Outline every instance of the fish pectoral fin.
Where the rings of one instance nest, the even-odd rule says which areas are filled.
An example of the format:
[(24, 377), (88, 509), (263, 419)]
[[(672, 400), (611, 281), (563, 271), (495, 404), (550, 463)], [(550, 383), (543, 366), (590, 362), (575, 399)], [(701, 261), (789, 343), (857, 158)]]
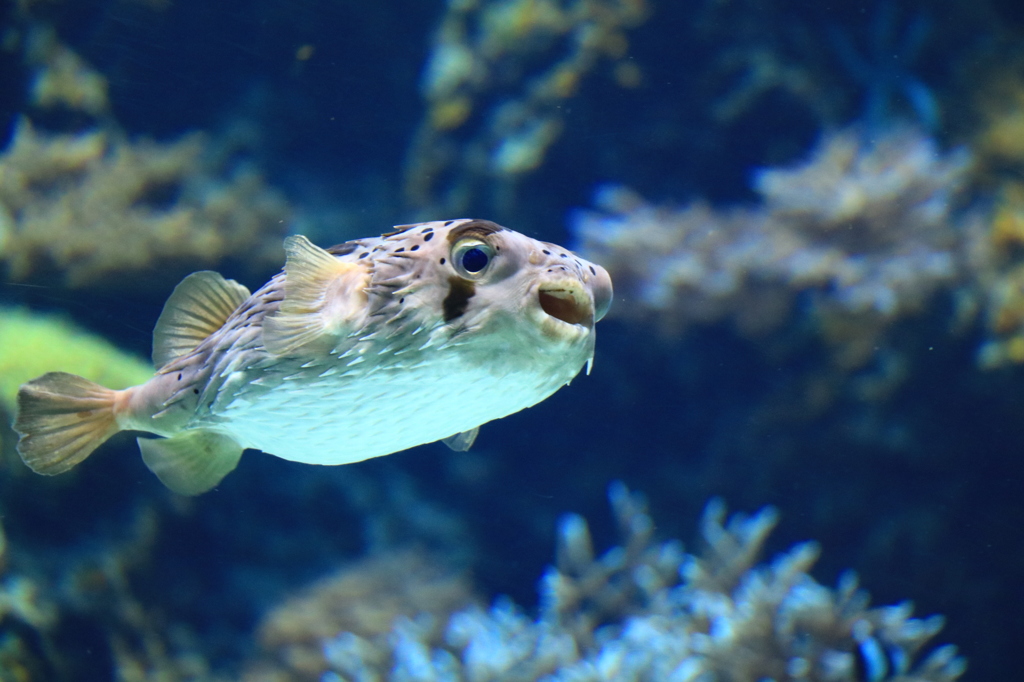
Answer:
[(137, 439), (146, 466), (171, 490), (182, 495), (197, 495), (211, 489), (236, 467), (244, 449), (231, 438), (215, 432), (201, 430), (188, 432), (167, 439)]
[(284, 298), (281, 302), (278, 311), (266, 318), (263, 325), (263, 343), (265, 348), (276, 355), (295, 355), (305, 347), (327, 341), (320, 350), (330, 350), (337, 335), (347, 332), (348, 325), (365, 314), (367, 299), (365, 290), (369, 282), (369, 273), (364, 267), (355, 263), (343, 261), (313, 244), (303, 236), (295, 235), (284, 240), (287, 257), (285, 268)]
[(476, 439), (479, 433), (480, 427), (478, 426), (469, 430), (457, 433), (442, 440), (442, 442), (452, 450), (458, 452), (468, 451), (472, 446)]
[(200, 271), (190, 275), (179, 283), (165, 304), (154, 330), (152, 356), (154, 364), (158, 370), (172, 360), (192, 350), (201, 342), (223, 326), (232, 313), (250, 296), (249, 290), (234, 280), (227, 280), (218, 273), (211, 271)]

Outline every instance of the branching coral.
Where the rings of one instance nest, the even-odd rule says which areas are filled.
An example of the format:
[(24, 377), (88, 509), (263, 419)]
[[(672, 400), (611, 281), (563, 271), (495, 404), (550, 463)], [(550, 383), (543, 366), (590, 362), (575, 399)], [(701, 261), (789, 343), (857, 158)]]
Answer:
[(299, 677), (316, 681), (329, 668), (322, 652), (322, 642), (342, 630), (363, 639), (385, 637), (397, 617), (411, 617), (425, 612), (442, 618), (476, 600), (465, 577), (442, 568), (420, 552), (405, 550), (373, 556), (323, 579), (308, 588), (303, 594), (290, 599), (270, 612), (260, 625), (258, 635), (260, 645), (269, 656), (250, 667), (245, 677), (246, 682), (258, 682)]
[[(168, 628), (163, 614), (151, 609), (138, 598), (130, 576), (151, 560), (158, 529), (157, 517), (152, 507), (140, 507), (128, 520), (127, 536), (109, 544), (93, 538), (72, 548), (65, 547), (58, 565), (45, 569), (46, 562), (26, 551), (24, 546), (7, 545), (9, 555), (18, 555), (19, 572), (3, 572), (4, 545), (0, 531), (0, 682), (32, 680), (115, 679), (132, 682), (191, 680), (218, 680), (198, 651), (197, 642), (183, 626)], [(92, 647), (87, 658), (80, 655), (82, 644)]]
[(204, 159), (205, 137), (196, 133), (167, 145), (145, 140), (130, 142), (119, 133), (96, 130), (72, 135), (49, 135), (37, 131), (27, 119), (22, 118), (10, 146), (0, 158), (0, 241), (13, 278), (21, 280), (42, 269), (60, 268), (71, 286), (83, 286), (110, 274), (187, 261), (190, 267), (215, 263), (228, 256), (246, 253), (246, 262), (257, 268), (279, 261), (279, 236), (285, 232), (289, 210), (281, 197), (267, 188), (257, 174), (247, 170), (222, 179)]
[(1019, 63), (1008, 69), (1012, 75), (1002, 74), (981, 91), (979, 108), (983, 122), (976, 136), (975, 146), (978, 151), (980, 183), (992, 186), (993, 205), (990, 216), (971, 230), (970, 256), (985, 314), (987, 338), (979, 350), (978, 361), (983, 369), (1024, 362), (1024, 184), (1020, 180), (1024, 164), (1024, 80), (1018, 75)]
[(47, 658), (54, 653), (40, 635), (53, 627), (57, 619), (56, 605), (41, 595), (39, 587), (35, 582), (23, 576), (6, 573), (9, 547), (2, 526), (0, 526), (0, 681), (5, 682), (22, 680), (45, 679), (51, 675), (52, 671)]
[(641, 497), (614, 483), (610, 496), (624, 541), (595, 560), (585, 520), (574, 515), (564, 519), (559, 532), (558, 565), (545, 575), (540, 616), (533, 621), (507, 600), (499, 600), (490, 610), (472, 606), (449, 617), (427, 613), (397, 620), (389, 635), (367, 637), (346, 631), (324, 642), (323, 652), (333, 671), (320, 678), (325, 682), (344, 680), (523, 682), (535, 680), (585, 682), (645, 680), (757, 682), (764, 679), (833, 682), (861, 680), (864, 670), (873, 681), (952, 682), (964, 672), (965, 664), (951, 645), (925, 650), (942, 625), (942, 618), (912, 619), (910, 604), (871, 608), (852, 575), (845, 576), (835, 590), (824, 587), (807, 574), (819, 552), (813, 543), (800, 544), (767, 565), (755, 565), (776, 516), (766, 509), (751, 517), (737, 515), (726, 521), (723, 504), (711, 502), (701, 526), (707, 548), (697, 555), (686, 554), (679, 542), (652, 542), (653, 526)]
[(15, 618), (35, 629), (45, 629), (51, 627), (57, 619), (57, 611), (54, 604), (42, 597), (38, 586), (32, 581), (22, 576), (12, 575), (4, 575), (3, 569), (6, 558), (7, 544), (1, 528), (0, 531), (0, 574), (3, 578), (0, 588), (0, 622), (7, 618)]
[(36, 26), (30, 30), (27, 37), (26, 62), (35, 69), (31, 86), (30, 101), (34, 106), (44, 109), (60, 107), (97, 117), (109, 113), (108, 85), (106, 77), (94, 70), (72, 50), (58, 41), (54, 31), (51, 27)]
[(980, 122), (974, 142), (983, 169), (992, 172), (1007, 167), (1019, 171), (1024, 164), (1024, 79), (1021, 75), (1022, 64), (1017, 59), (1000, 69), (978, 90), (976, 106)]
[(268, 187), (254, 170), (243, 166), (229, 167), (217, 161), (206, 135), (189, 134), (167, 144), (144, 139), (130, 140), (111, 117), (106, 78), (60, 41), (50, 27), (29, 24), (22, 39), (25, 65), (33, 71), (29, 101), (34, 115), (68, 122), (65, 133), (43, 132), (25, 116), (19, 119), (8, 147), (0, 157), (0, 259), (7, 261), (12, 279), (24, 279), (58, 269), (70, 286), (90, 285), (111, 274), (138, 271), (155, 266), (190, 269), (245, 252), (245, 262), (258, 269), (279, 262), (279, 239), (286, 231), (290, 210), (283, 198)]
[[(908, 121), (936, 134), (949, 131), (941, 124), (954, 122), (959, 103), (948, 91), (958, 78), (945, 70), (979, 60), (979, 54), (992, 53), (992, 19), (966, 2), (948, 2), (939, 7), (911, 0), (878, 0), (836, 3), (824, 11), (802, 12), (798, 3), (737, 0), (726, 3), (707, 3), (701, 8), (704, 16), (695, 21), (713, 65), (709, 80), (725, 91), (713, 108), (717, 121), (730, 122), (745, 118), (747, 124), (758, 125), (764, 119), (787, 114), (798, 129), (803, 116), (810, 114), (809, 123), (829, 127), (860, 119), (867, 128), (880, 131), (899, 121)], [(782, 94), (782, 103), (790, 109), (782, 115), (778, 103), (765, 96)]]
[(560, 105), (576, 93), (581, 82), (603, 57), (618, 63), (616, 75), (622, 85), (636, 84), (640, 74), (624, 60), (628, 46), (624, 31), (643, 22), (649, 13), (645, 0), (486, 0), (478, 1), (450, 0), (425, 70), (423, 84), (428, 111), (413, 143), (406, 169), (406, 194), (414, 207), (439, 208), (457, 212), (465, 208), (474, 190), (488, 182), (509, 183), (540, 166), (550, 145), (559, 137), (563, 118)]
[[(91, 547), (80, 547), (70, 555), (71, 560), (62, 569), (59, 585), (51, 586), (50, 593), (56, 595), (62, 614), (73, 612), (88, 619), (81, 624), (96, 627), (101, 634), (100, 641), (107, 645), (116, 679), (132, 682), (148, 682), (152, 680), (204, 680), (215, 682), (220, 679), (212, 673), (195, 636), (188, 628), (180, 624), (168, 628), (164, 615), (140, 600), (131, 576), (147, 567), (153, 559), (154, 546), (159, 538), (159, 518), (154, 507), (144, 505), (135, 509), (125, 525), (123, 537)], [(65, 665), (74, 665), (75, 660), (62, 660)]]
[[(719, 211), (698, 202), (682, 209), (652, 207), (625, 189), (603, 189), (598, 196), (599, 212), (579, 212), (572, 225), (583, 254), (609, 268), (619, 290), (638, 305), (618, 307), (622, 313), (656, 317), (667, 328), (676, 329), (690, 323), (732, 319), (748, 334), (782, 324), (796, 296), (806, 294), (811, 305), (805, 310), (817, 320), (828, 338), (851, 319), (869, 344), (884, 325), (921, 309), (935, 292), (962, 280), (962, 236), (955, 223), (956, 195), (965, 182), (971, 158), (962, 150), (941, 154), (933, 140), (911, 129), (893, 130), (868, 143), (855, 128), (826, 135), (806, 163), (788, 169), (765, 169), (756, 174), (754, 185), (762, 198), (761, 206)], [(861, 354), (852, 352), (848, 362), (856, 364)], [(840, 334), (834, 340), (845, 344), (849, 339)]]
[(871, 127), (882, 128), (893, 119), (893, 100), (904, 99), (920, 125), (931, 131), (937, 130), (940, 122), (940, 107), (937, 99), (928, 86), (910, 70), (919, 56), (930, 29), (930, 20), (927, 14), (919, 12), (911, 16), (901, 31), (897, 25), (898, 5), (892, 0), (880, 0), (875, 7), (869, 32), (869, 39), (863, 52), (855, 46), (849, 35), (837, 26), (831, 25), (829, 33), (840, 60), (848, 72), (865, 90), (865, 119)]
[(987, 338), (978, 351), (978, 364), (984, 368), (998, 367), (1008, 363), (1019, 364), (1024, 362), (1024, 262), (1020, 259), (1024, 248), (1024, 184), (1017, 182), (1005, 182), (998, 193), (991, 217), (987, 222), (978, 224), (971, 232), (972, 241), (970, 252), (972, 265), (979, 283), (979, 297), (983, 300)]

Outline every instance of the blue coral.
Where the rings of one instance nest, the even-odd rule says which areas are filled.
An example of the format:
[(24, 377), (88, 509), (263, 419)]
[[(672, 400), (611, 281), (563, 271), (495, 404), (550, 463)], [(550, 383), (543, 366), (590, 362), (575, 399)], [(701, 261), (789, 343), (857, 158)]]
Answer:
[(965, 672), (965, 662), (951, 645), (921, 653), (943, 625), (942, 617), (913, 619), (909, 603), (874, 609), (850, 572), (832, 590), (819, 584), (808, 573), (819, 553), (815, 543), (801, 543), (767, 564), (755, 564), (778, 516), (770, 507), (748, 517), (738, 513), (727, 520), (723, 503), (714, 500), (707, 506), (701, 528), (706, 548), (698, 554), (686, 554), (678, 542), (653, 542), (653, 525), (642, 498), (617, 482), (610, 487), (610, 499), (624, 537), (622, 543), (594, 560), (586, 524), (579, 516), (568, 516), (560, 526), (558, 564), (544, 577), (540, 615), (533, 620), (506, 598), (498, 599), (489, 610), (476, 606), (453, 614), (444, 626), (430, 614), (398, 619), (389, 635), (373, 639), (344, 632), (324, 642), (323, 653), (330, 668), (321, 682), (358, 681), (422, 682), (497, 681), (597, 682), (647, 680), (678, 682), (729, 680), (826, 680), (840, 682), (860, 680), (863, 669), (871, 682), (911, 678), (923, 682), (953, 682)]
[(880, 327), (922, 310), (935, 293), (957, 287), (966, 277), (961, 265), (967, 246), (956, 205), (971, 168), (972, 156), (964, 149), (943, 152), (933, 138), (914, 128), (895, 125), (868, 138), (858, 126), (824, 135), (805, 163), (755, 171), (753, 185), (762, 200), (758, 206), (717, 209), (698, 201), (684, 207), (652, 206), (627, 189), (605, 187), (598, 192), (597, 211), (576, 212), (572, 222), (580, 253), (610, 269), (619, 293), (633, 300), (636, 305), (618, 309), (621, 314), (656, 318), (668, 330), (731, 318), (745, 331), (759, 332), (782, 325), (801, 294), (808, 300), (804, 311), (820, 320), (873, 319)]
[(850, 34), (833, 24), (829, 26), (829, 34), (839, 60), (847, 72), (864, 90), (864, 108), (863, 119), (869, 129), (880, 130), (894, 122), (897, 101), (905, 100), (919, 125), (931, 132), (938, 131), (941, 120), (938, 99), (929, 87), (914, 71), (931, 28), (930, 17), (923, 11), (916, 12), (900, 30), (898, 26), (898, 7), (892, 0), (883, 0), (877, 4), (869, 27), (868, 38), (863, 50), (859, 49)]

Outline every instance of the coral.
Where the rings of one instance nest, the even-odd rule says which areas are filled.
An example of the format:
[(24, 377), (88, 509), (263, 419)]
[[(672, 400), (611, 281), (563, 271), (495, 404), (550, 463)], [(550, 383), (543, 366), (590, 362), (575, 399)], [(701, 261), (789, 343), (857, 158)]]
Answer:
[(715, 122), (728, 124), (755, 110), (759, 99), (775, 90), (786, 93), (812, 111), (816, 120), (827, 121), (836, 117), (830, 110), (830, 98), (823, 96), (824, 85), (816, 80), (803, 64), (792, 63), (776, 51), (766, 47), (747, 43), (724, 51), (718, 58), (718, 69), (725, 76), (717, 80), (731, 83), (731, 87), (716, 98), (710, 109)]
[(940, 128), (940, 109), (938, 100), (929, 87), (910, 70), (918, 59), (931, 27), (928, 15), (920, 11), (911, 17), (900, 32), (897, 27), (898, 8), (894, 0), (880, 0), (875, 7), (865, 51), (858, 50), (848, 33), (834, 24), (829, 27), (829, 33), (841, 63), (849, 73), (865, 90), (865, 119), (872, 128), (884, 128), (892, 119), (894, 102), (901, 98), (906, 101), (918, 124), (933, 132)]
[(856, 128), (824, 135), (807, 162), (791, 168), (759, 170), (753, 182), (762, 199), (760, 206), (716, 210), (698, 201), (682, 209), (650, 206), (630, 191), (614, 187), (598, 191), (598, 211), (577, 212), (572, 225), (581, 254), (609, 268), (618, 290), (636, 305), (617, 307), (617, 313), (653, 319), (672, 332), (692, 323), (731, 319), (747, 334), (770, 330), (785, 322), (797, 296), (805, 296), (810, 304), (802, 308), (831, 343), (844, 346), (845, 364), (857, 365), (885, 325), (922, 309), (934, 294), (961, 281), (964, 275), (960, 257), (964, 241), (955, 219), (956, 202), (970, 167), (970, 156), (964, 149), (942, 154), (932, 139), (910, 128), (891, 129), (868, 143)]
[(428, 109), (411, 148), (406, 170), (406, 195), (414, 207), (463, 211), (477, 187), (492, 182), (508, 184), (539, 167), (552, 143), (559, 137), (563, 122), (562, 104), (576, 93), (582, 81), (604, 57), (616, 63), (615, 76), (623, 86), (635, 85), (640, 78), (635, 66), (625, 61), (628, 46), (625, 31), (642, 23), (650, 13), (645, 0), (575, 0), (565, 3), (552, 0), (450, 0), (426, 65), (422, 86)]
[[(947, 134), (956, 122), (962, 95), (950, 92), (967, 72), (952, 75), (946, 67), (980, 62), (980, 55), (993, 53), (991, 44), (981, 47), (979, 37), (993, 31), (991, 19), (983, 9), (956, 0), (943, 3), (942, 11), (932, 4), (899, 0), (836, 3), (828, 12), (802, 12), (797, 3), (736, 0), (726, 3), (705, 3), (694, 22), (710, 62), (710, 71), (705, 76), (721, 94), (711, 107), (717, 124), (741, 121), (763, 135), (770, 132), (775, 146), (805, 125), (831, 127), (859, 120), (871, 131), (881, 131), (897, 122), (910, 122), (933, 134)], [(764, 123), (782, 115), (788, 120), (777, 129), (766, 129)], [(725, 153), (730, 157), (741, 150), (733, 149)], [(700, 63), (689, 67), (700, 71)]]
[(1024, 362), (1024, 262), (1020, 259), (1024, 249), (1024, 183), (1009, 181), (1004, 183), (997, 194), (990, 219), (971, 230), (971, 258), (985, 315), (986, 337), (979, 349), (977, 357), (979, 366), (987, 369)]
[(35, 69), (30, 90), (30, 101), (32, 105), (45, 109), (60, 107), (97, 117), (109, 113), (108, 85), (106, 77), (94, 70), (72, 50), (58, 41), (54, 31), (51, 27), (37, 26), (28, 31), (26, 51), (26, 63)]
[(60, 317), (37, 314), (24, 309), (6, 308), (0, 307), (0, 348), (4, 349), (0, 357), (0, 409), (13, 415), (18, 387), (23, 383), (48, 371), (62, 371), (71, 372), (114, 388), (120, 388), (145, 382), (152, 376), (152, 368), (149, 363), (118, 349), (100, 337), (86, 332)]
[[(955, 300), (953, 329), (961, 329), (981, 312), (985, 337), (976, 356), (980, 368), (1024, 363), (1024, 184), (1017, 179), (1024, 164), (1024, 80), (1012, 73), (999, 75), (979, 94), (981, 125), (970, 147), (942, 154), (932, 139), (907, 126), (878, 131), (869, 143), (858, 127), (825, 135), (808, 163), (792, 168), (761, 169), (754, 174), (754, 188), (763, 200), (758, 207), (716, 210), (699, 201), (681, 209), (651, 206), (625, 188), (605, 187), (597, 193), (598, 212), (578, 212), (573, 224), (583, 254), (610, 267), (619, 289), (641, 304), (635, 307), (618, 307), (614, 313), (653, 318), (672, 334), (689, 324), (732, 319), (745, 334), (756, 334), (782, 325), (797, 296), (807, 296), (803, 312), (826, 341), (839, 350), (839, 365), (857, 368), (876, 350), (888, 325), (924, 310), (936, 292), (949, 292)], [(962, 196), (986, 187), (984, 210), (957, 211)]]
[(18, 48), (30, 79), (28, 103), (32, 116), (61, 125), (64, 132), (46, 132), (24, 114), (18, 119), (9, 145), (0, 157), (0, 260), (6, 260), (12, 278), (21, 280), (48, 275), (56, 267), (72, 287), (91, 285), (113, 273), (139, 272), (155, 266), (186, 270), (247, 252), (245, 262), (255, 269), (278, 264), (280, 237), (286, 233), (290, 209), (281, 196), (267, 187), (253, 169), (230, 161), (237, 149), (217, 149), (203, 134), (187, 134), (170, 143), (129, 139), (111, 117), (107, 79), (61, 41), (51, 26), (25, 20), (25, 28), (9, 32), (10, 49)]
[(130, 142), (117, 131), (90, 130), (82, 133), (51, 135), (38, 132), (26, 118), (21, 118), (10, 146), (0, 158), (0, 231), (3, 235), (1, 255), (9, 262), (11, 278), (20, 279), (55, 266), (65, 274), (69, 286), (83, 286), (110, 275), (188, 262), (189, 267), (215, 264), (224, 257), (246, 253), (245, 262), (253, 268), (268, 266), (280, 259), (278, 238), (285, 233), (289, 207), (254, 172), (243, 170), (222, 179), (204, 158), (205, 136), (191, 133), (168, 145), (145, 140)]
[[(0, 682), (31, 680), (116, 679), (131, 682), (194, 680), (217, 680), (198, 651), (198, 642), (188, 630), (179, 625), (168, 626), (163, 614), (143, 603), (136, 594), (130, 576), (151, 561), (158, 528), (156, 512), (149, 506), (138, 508), (126, 518), (125, 537), (101, 539), (95, 536), (73, 547), (66, 547), (48, 571), (45, 559), (11, 543), (6, 546), (13, 567), (17, 560), (20, 571), (4, 573), (0, 553)], [(89, 657), (81, 657), (82, 644), (91, 648)]]
[(929, 642), (942, 626), (942, 617), (912, 618), (910, 604), (869, 608), (867, 596), (847, 573), (834, 590), (818, 584), (808, 573), (819, 552), (813, 543), (800, 544), (766, 564), (755, 564), (776, 517), (771, 509), (726, 520), (722, 503), (710, 502), (700, 528), (707, 547), (697, 555), (685, 553), (680, 542), (652, 542), (653, 524), (641, 497), (614, 483), (609, 494), (623, 537), (622, 543), (595, 560), (585, 520), (575, 515), (564, 518), (559, 531), (558, 564), (543, 579), (539, 618), (533, 621), (506, 599), (500, 599), (487, 611), (477, 605), (448, 616), (427, 612), (397, 619), (389, 634), (369, 637), (345, 631), (325, 641), (322, 651), (332, 670), (321, 677), (322, 682), (383, 680), (554, 681), (662, 680), (755, 682), (764, 679), (841, 681), (888, 680), (951, 682), (963, 674), (966, 664), (951, 645), (929, 649)]
[(14, 682), (37, 679), (47, 679), (51, 670), (47, 659), (55, 653), (40, 638), (40, 634), (50, 630), (57, 620), (57, 611), (54, 604), (40, 594), (39, 585), (24, 576), (7, 574), (7, 566), (9, 547), (2, 525), (0, 525), (0, 682)]
[[(200, 651), (197, 638), (190, 630), (179, 624), (168, 625), (159, 608), (150, 608), (139, 598), (131, 579), (133, 574), (150, 569), (155, 544), (159, 538), (159, 516), (152, 506), (145, 504), (133, 510), (120, 537), (110, 538), (95, 546), (80, 547), (68, 554), (67, 565), (62, 567), (59, 586), (51, 586), (50, 592), (58, 595), (62, 614), (75, 613), (84, 617), (103, 634), (100, 641), (107, 645), (117, 679), (127, 682), (148, 682), (152, 680), (216, 680)], [(64, 661), (69, 667), (75, 661)]]
[(990, 186), (993, 199), (990, 215), (970, 232), (970, 257), (985, 315), (986, 337), (978, 351), (977, 358), (980, 368), (992, 368), (1024, 362), (1024, 184), (1019, 180), (1024, 163), (1024, 80), (1017, 73), (1019, 62), (1009, 69), (1010, 73), (999, 73), (982, 91), (978, 99), (982, 123), (974, 139), (978, 160), (978, 183)]
[(974, 144), (983, 168), (994, 168), (1007, 167), (1018, 169), (1024, 164), (1024, 78), (1020, 74), (1021, 64), (1016, 60), (1004, 70), (1000, 70), (978, 90), (976, 107), (980, 121), (975, 137)]
[(0, 588), (0, 622), (8, 618), (15, 618), (33, 628), (39, 630), (44, 630), (53, 626), (57, 618), (57, 611), (54, 605), (41, 595), (39, 587), (35, 582), (25, 577), (16, 575), (5, 575), (7, 546), (7, 540), (0, 526), (0, 574), (3, 578)]
[(396, 618), (427, 612), (443, 617), (475, 601), (465, 578), (442, 568), (420, 552), (409, 550), (400, 550), (372, 556), (319, 581), (268, 613), (258, 628), (259, 645), (270, 655), (261, 662), (251, 665), (244, 679), (250, 682), (266, 682), (277, 679), (299, 679), (317, 680), (329, 667), (322, 653), (322, 641), (343, 630), (361, 638), (385, 637)]

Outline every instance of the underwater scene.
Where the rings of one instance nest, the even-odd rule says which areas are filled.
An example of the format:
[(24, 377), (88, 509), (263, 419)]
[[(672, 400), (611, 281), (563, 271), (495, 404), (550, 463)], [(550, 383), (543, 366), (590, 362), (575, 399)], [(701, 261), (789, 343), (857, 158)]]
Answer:
[(0, 18), (0, 682), (72, 681), (413, 682), (940, 682), (1018, 679), (1024, 623), (1024, 2), (1004, 0), (5, 0)]

